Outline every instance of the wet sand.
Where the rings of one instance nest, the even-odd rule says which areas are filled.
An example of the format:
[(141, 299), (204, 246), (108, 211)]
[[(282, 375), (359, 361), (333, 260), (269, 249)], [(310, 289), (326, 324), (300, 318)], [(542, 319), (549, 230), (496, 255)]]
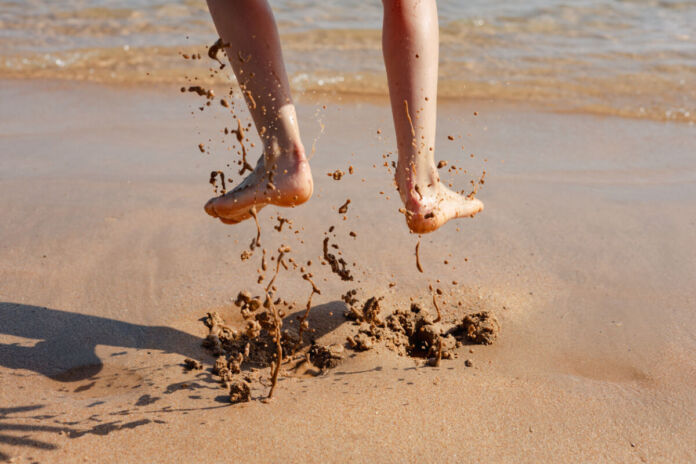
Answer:
[[(360, 298), (381, 294), (394, 304), (430, 300), (429, 283), (444, 288), (443, 317), (460, 311), (450, 305), (455, 299), (495, 312), (503, 328), (495, 345), (464, 347), (458, 358), (430, 368), (382, 348), (350, 356), (325, 375), (281, 378), (271, 404), (258, 401), (268, 389), (255, 388), (250, 403), (232, 405), (210, 371), (214, 360), (199, 344), (208, 331), (198, 319), (213, 309), (235, 322), (232, 301), (240, 289), (255, 287), (260, 254), (241, 262), (240, 255), (257, 233), (254, 221), (227, 227), (205, 215), (202, 206), (212, 194), (209, 172), (220, 169), (239, 176), (224, 161), (238, 158), (218, 143), (223, 126), (235, 127), (222, 106), (199, 113), (193, 95), (181, 96), (178, 87), (135, 90), (77, 83), (3, 81), (0, 85), (0, 383), (0, 460), (55, 462), (288, 461), (293, 462), (402, 461), (579, 462), (689, 462), (696, 459), (696, 281), (696, 140), (693, 126), (545, 111), (476, 101), (448, 102), (439, 111), (437, 158), (456, 166), (469, 171), (454, 178), (460, 190), (487, 171), (479, 196), (487, 207), (476, 219), (458, 221), (420, 239), (419, 256), (425, 274), (416, 269), (414, 250), (419, 238), (407, 231), (382, 155), (394, 149), (387, 101), (361, 101), (299, 102), (299, 115), (308, 152), (318, 136), (314, 158), (315, 196), (308, 204), (290, 211), (267, 207), (259, 213), (262, 245), (272, 251), (290, 239), (295, 258), (310, 259), (320, 295), (314, 295), (310, 325), (321, 342), (340, 342), (346, 331), (341, 294), (356, 287)], [(330, 226), (356, 281), (345, 282), (320, 263), (324, 233)], [(301, 313), (312, 288), (298, 274), (280, 273), (277, 286)], [(278, 214), (291, 219), (298, 235), (274, 231)], [(204, 370), (188, 372), (182, 366), (187, 356), (204, 362)], [(355, 168), (336, 182), (328, 173)], [(336, 211), (350, 197), (346, 220)], [(201, 142), (212, 154), (199, 152)]]

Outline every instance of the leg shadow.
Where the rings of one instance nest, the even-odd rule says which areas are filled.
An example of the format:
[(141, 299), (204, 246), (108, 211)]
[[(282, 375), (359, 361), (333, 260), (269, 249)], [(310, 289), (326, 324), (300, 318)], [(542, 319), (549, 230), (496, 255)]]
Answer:
[(0, 366), (12, 369), (28, 369), (59, 381), (78, 381), (90, 378), (102, 370), (103, 364), (95, 352), (96, 345), (105, 345), (117, 347), (157, 350), (168, 353), (178, 353), (184, 356), (196, 357), (200, 355), (200, 338), (172, 328), (160, 326), (147, 326), (129, 323), (101, 317), (79, 314), (36, 306), (5, 302), (0, 302), (0, 338), (3, 334), (39, 340), (34, 346), (25, 346), (18, 344), (0, 344)]

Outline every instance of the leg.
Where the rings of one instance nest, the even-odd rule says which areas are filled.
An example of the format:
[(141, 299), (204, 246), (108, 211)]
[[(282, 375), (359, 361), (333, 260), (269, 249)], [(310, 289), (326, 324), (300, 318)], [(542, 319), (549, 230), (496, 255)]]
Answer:
[(205, 206), (206, 213), (227, 223), (236, 223), (251, 217), (249, 211), (253, 206), (258, 210), (268, 204), (291, 206), (302, 204), (310, 198), (313, 190), (313, 183), (310, 169), (300, 137), (295, 108), (292, 102), (277, 30), (272, 11), (266, 0), (208, 0), (208, 6), (219, 34), (224, 44), (228, 44), (226, 51), (265, 149), (253, 172), (228, 194), (209, 200)]
[(436, 121), (438, 52), (439, 45), (437, 11), (435, 0), (384, 0), (383, 48), (398, 149), (398, 163), (396, 173), (397, 186), (406, 210), (406, 218), (409, 228), (416, 233), (427, 233), (435, 230), (449, 220), (458, 217), (471, 217), (483, 209), (483, 204), (477, 199), (467, 199), (445, 187), (440, 181), (434, 161), (434, 146)]

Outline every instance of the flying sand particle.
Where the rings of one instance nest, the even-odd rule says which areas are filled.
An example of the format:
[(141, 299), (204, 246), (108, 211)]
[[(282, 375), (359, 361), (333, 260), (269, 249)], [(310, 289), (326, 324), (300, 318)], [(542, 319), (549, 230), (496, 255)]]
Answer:
[(275, 273), (266, 288), (266, 297), (272, 311), (274, 319), (275, 332), (274, 336), (276, 344), (276, 360), (272, 366), (271, 387), (267, 399), (271, 399), (276, 386), (281, 363), (283, 359), (283, 353), (281, 337), (282, 320), (279, 315), (278, 311), (270, 296), (269, 291), (273, 284), (279, 272), (280, 267), (284, 253), (282, 246), (279, 251)]
[(292, 353), (294, 354), (303, 341), (303, 334), (304, 330), (308, 328), (307, 318), (308, 318), (311, 308), (312, 298), (314, 294), (321, 294), (321, 292), (314, 282), (311, 278), (310, 274), (306, 273), (302, 275), (303, 279), (307, 280), (312, 286), (312, 291), (308, 299), (305, 312), (298, 322), (300, 322), (298, 332), (298, 339), (293, 349)]
[(442, 359), (442, 338), (438, 336), (438, 347), (436, 357), (428, 360), (428, 365), (432, 367), (439, 367), (441, 359)]
[(419, 254), (420, 240), (419, 240), (416, 245), (415, 249), (416, 263), (417, 269), (422, 273), (424, 272), (420, 262)]
[(436, 295), (435, 293), (432, 293), (432, 298), (433, 304), (435, 308), (437, 313), (437, 318), (432, 322), (439, 322), (441, 319), (441, 312), (439, 306), (437, 302)]
[(240, 119), (237, 119), (238, 126), (237, 129), (231, 130), (230, 132), (235, 134), (238, 142), (240, 143), (242, 150), (242, 167), (240, 171), (239, 170), (239, 175), (243, 175), (247, 170), (253, 173), (253, 167), (248, 163), (247, 158), (247, 153), (246, 148), (244, 144), (244, 129)]
[(279, 232), (281, 232), (284, 224), (286, 223), (290, 224), (292, 222), (288, 219), (280, 216), (277, 217), (278, 223), (275, 227), (273, 228)]
[(257, 106), (252, 94), (251, 93), (250, 91), (246, 90), (245, 89), (244, 93), (247, 97), (250, 103), (250, 107), (255, 110)]
[(189, 92), (193, 92), (198, 94), (200, 96), (206, 96), (208, 95), (208, 91), (207, 91), (203, 88), (200, 86), (190, 86), (188, 89)]
[[(352, 281), (353, 277), (350, 272), (346, 267), (347, 263), (342, 257), (337, 259), (335, 255), (329, 253), (328, 249), (329, 241), (329, 237), (325, 237), (323, 243), (323, 256), (325, 261), (330, 265), (332, 272), (338, 275), (344, 281)], [(338, 248), (334, 243), (333, 248)]]
[(229, 43), (225, 44), (220, 37), (208, 48), (208, 56), (212, 59), (216, 61), (220, 64), (220, 69), (224, 69), (225, 65), (217, 56), (220, 50), (223, 48), (229, 47)]
[(331, 172), (327, 173), (327, 176), (331, 177), (335, 180), (341, 180), (341, 179), (345, 173), (342, 170), (338, 169), (337, 169), (333, 172)]
[(339, 214), (343, 214), (347, 213), (348, 209), (348, 205), (352, 202), (351, 201), (350, 199), (347, 199), (345, 203), (343, 205), (339, 207), (338, 212)]
[(221, 171), (211, 171), (209, 182), (210, 184), (214, 186), (215, 192), (216, 194), (217, 192), (216, 177), (218, 175), (220, 176), (221, 184), (221, 195), (224, 195), (226, 193), (226, 189), (225, 178), (224, 173)]
[(260, 246), (260, 240), (261, 232), (260, 225), (259, 225), (257, 213), (255, 205), (250, 208), (249, 213), (254, 219), (256, 226), (257, 230), (257, 234), (256, 239), (252, 240), (250, 248), (253, 250), (255, 248), (259, 246)]

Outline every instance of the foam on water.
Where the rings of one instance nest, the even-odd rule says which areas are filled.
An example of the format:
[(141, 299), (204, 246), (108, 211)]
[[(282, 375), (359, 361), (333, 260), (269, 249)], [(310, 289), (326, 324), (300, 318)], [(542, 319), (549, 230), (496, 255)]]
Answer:
[[(439, 1), (441, 32), (440, 96), (447, 97), (481, 98), (501, 100), (527, 100), (570, 111), (583, 111), (651, 119), (696, 123), (696, 2), (673, 0), (534, 0), (525, 3), (496, 0), (460, 1)], [(0, 1), (0, 77), (32, 77), (92, 80), (113, 83), (167, 82), (180, 83), (184, 74), (197, 75), (204, 82), (223, 82), (229, 77), (216, 75), (211, 78), (205, 63), (181, 60), (179, 52), (203, 49), (217, 38), (203, 0), (178, 0), (161, 4), (140, 0), (68, 0), (60, 3), (47, 0)], [(356, 95), (385, 94), (386, 86), (381, 51), (381, 2), (297, 0), (272, 1), (281, 32), (285, 54), (294, 89), (299, 92), (349, 93)]]

